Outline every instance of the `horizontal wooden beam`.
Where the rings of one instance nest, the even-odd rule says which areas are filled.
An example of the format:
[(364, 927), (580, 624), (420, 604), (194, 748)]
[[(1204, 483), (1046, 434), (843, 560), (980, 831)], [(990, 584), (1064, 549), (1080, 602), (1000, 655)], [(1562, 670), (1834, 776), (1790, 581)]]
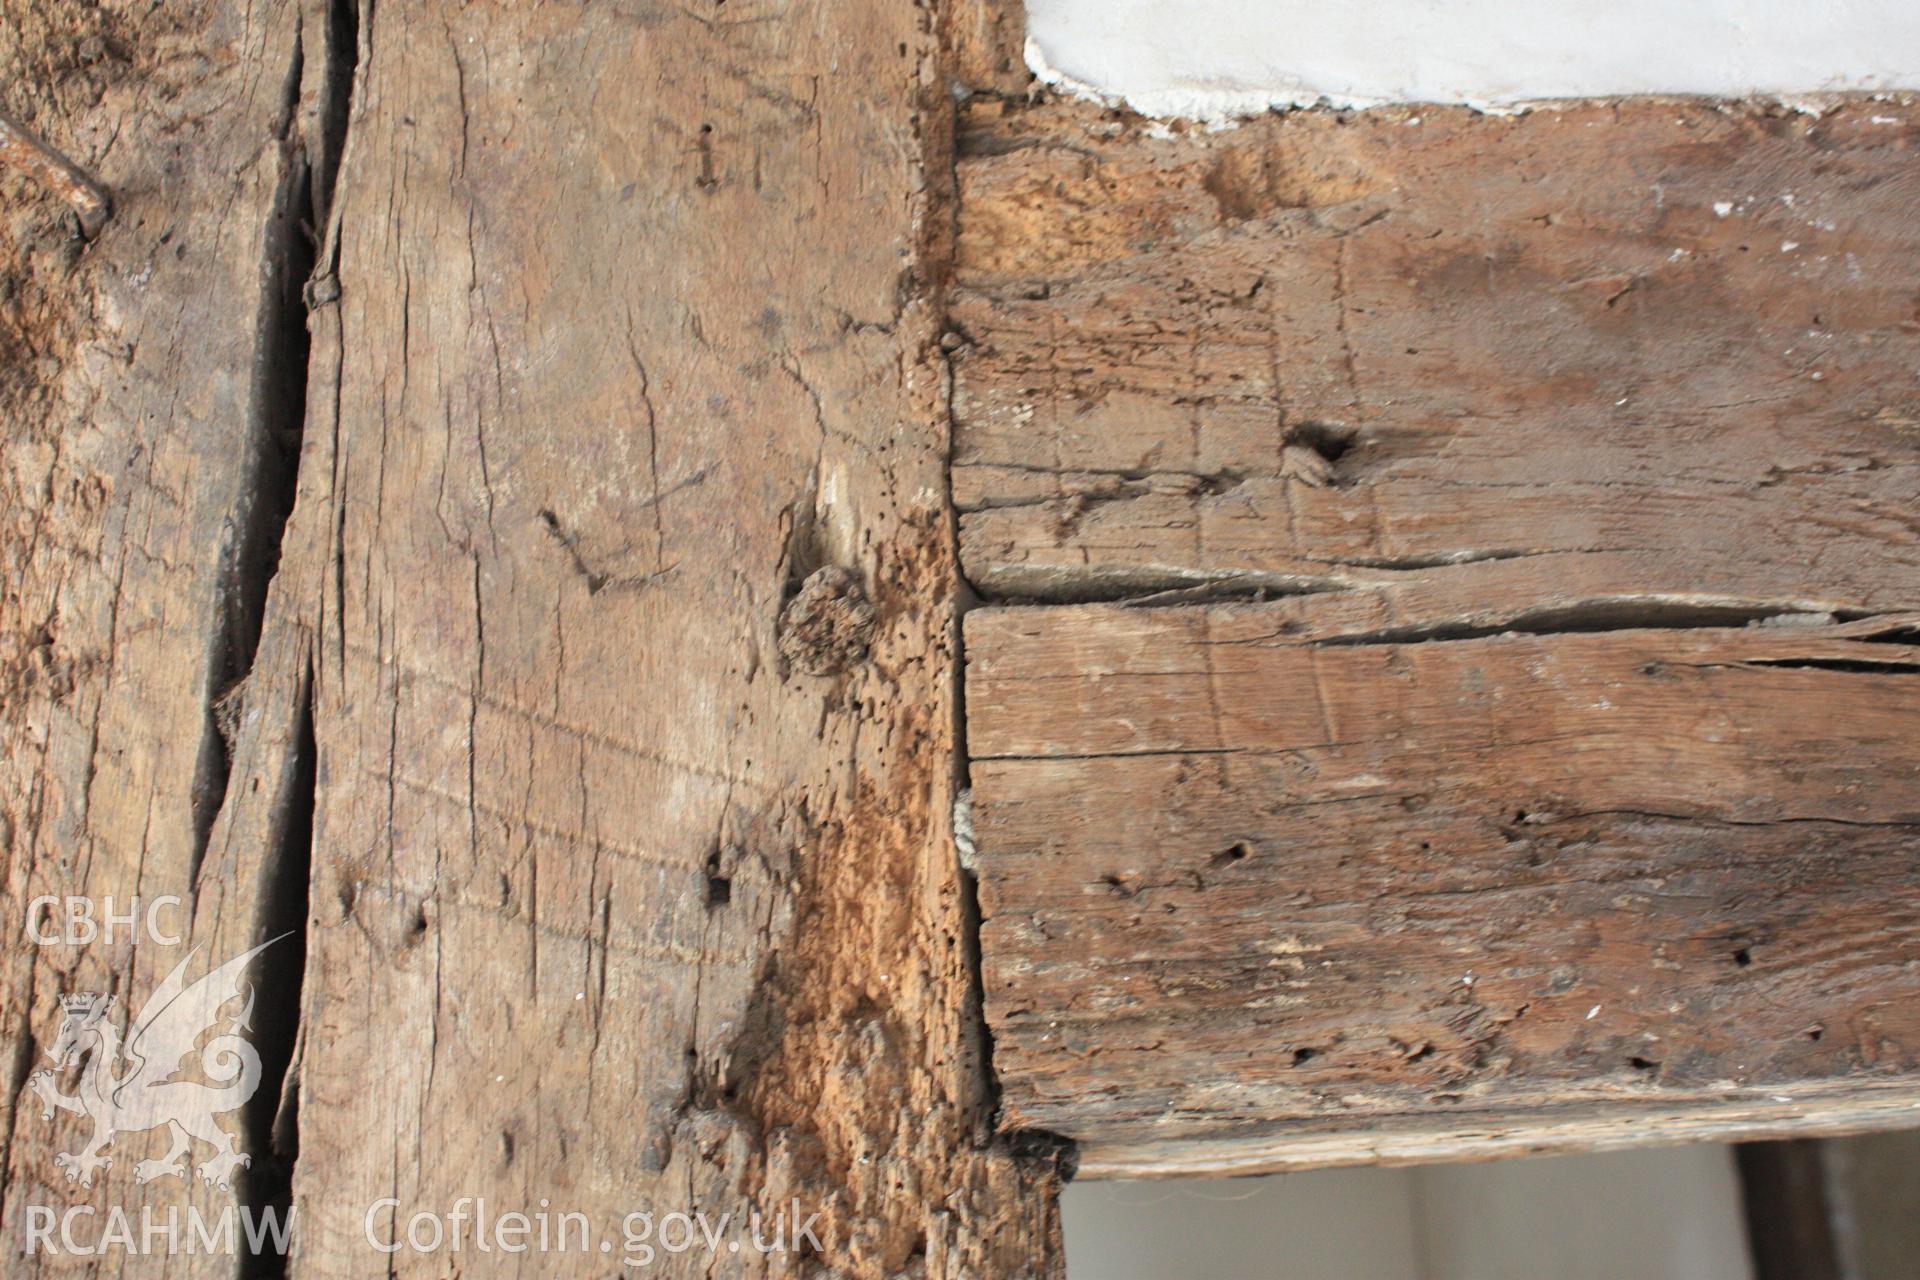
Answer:
[(967, 699), (986, 1000), (1008, 1127), (1048, 1129), (1080, 1142), (1082, 1170), (1103, 1174), (1257, 1169), (1911, 1124), (1920, 1119), (1920, 319), (1920, 177), (1911, 107), (1862, 101), (1823, 117), (1645, 101), (1499, 119), (1436, 110), (1285, 116), (1206, 136), (1147, 129), (1082, 107), (977, 105), (962, 136), (955, 485), (966, 570), (992, 606), (967, 618)]
[[(1412, 1116), (1550, 1113), (1576, 1107), (1604, 1128), (1604, 1104), (1747, 1103), (1753, 1120), (1837, 1105), (1830, 1087), (1910, 1082), (1920, 1044), (1919, 780), (1911, 750), (1920, 707), (1920, 614), (1849, 624), (1672, 627), (1398, 642), (1350, 631), (1337, 596), (1201, 608), (992, 609), (968, 618), (969, 694), (987, 1000), (1009, 1123), (1055, 1130), (1109, 1149), (1283, 1133), (1296, 1122), (1342, 1119), (1365, 1149)], [(1869, 1087), (1858, 1098), (1871, 1111), (1886, 1101)]]
[(1227, 581), (1244, 590), (1392, 589), (1412, 616), (1448, 617), (1514, 602), (1656, 595), (1888, 609), (1912, 600), (1920, 355), (1918, 111), (1866, 102), (1822, 120), (1648, 102), (1499, 119), (1454, 111), (1289, 116), (1217, 135), (1155, 139), (1080, 109), (976, 110), (964, 135), (959, 273), (955, 488), (968, 576), (989, 596), (1073, 599)]

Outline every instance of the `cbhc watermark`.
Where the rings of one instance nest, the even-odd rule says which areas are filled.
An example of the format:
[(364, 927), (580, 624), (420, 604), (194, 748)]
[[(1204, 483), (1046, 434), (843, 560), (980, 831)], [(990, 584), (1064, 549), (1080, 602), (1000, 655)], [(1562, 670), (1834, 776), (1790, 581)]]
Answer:
[(169, 894), (143, 901), (137, 894), (121, 906), (112, 895), (97, 901), (88, 897), (45, 895), (32, 899), (27, 906), (25, 922), (26, 938), (38, 945), (88, 946), (97, 941), (110, 945), (122, 937), (135, 944), (145, 941), (168, 946), (180, 944), (183, 935), (178, 930), (170, 932), (163, 926), (168, 919), (176, 923), (178, 918), (168, 914), (182, 906), (182, 899)]

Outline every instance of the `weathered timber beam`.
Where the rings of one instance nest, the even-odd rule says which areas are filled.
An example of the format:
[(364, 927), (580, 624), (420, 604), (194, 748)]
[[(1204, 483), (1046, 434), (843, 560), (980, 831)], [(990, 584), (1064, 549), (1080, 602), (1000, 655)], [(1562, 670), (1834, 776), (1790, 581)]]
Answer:
[[(0, 163), (0, 558), (7, 566), (0, 640), (0, 837), (7, 845), (0, 979), (9, 1088), (0, 1124), (7, 1276), (596, 1276), (649, 1262), (659, 1275), (1011, 1278), (1058, 1275), (1057, 1163), (995, 1140), (969, 896), (951, 832), (958, 778), (957, 552), (948, 502), (946, 373), (939, 343), (951, 196), (952, 62), (1007, 73), (998, 19), (910, 4), (474, 6), (446, 1), (53, 5), (0, 0), (0, 126), (15, 116), (113, 192), (113, 218), (75, 239), (47, 149)], [(238, 1146), (156, 1172), (168, 1133), (113, 1125), (71, 1185), (57, 1161), (100, 1130), (44, 1097), (121, 1066), (101, 1047), (49, 1065), (69, 995), (111, 993), (117, 1032), (176, 963), (223, 961), (279, 937), (248, 974), (259, 1091), (217, 1118)], [(293, 1210), (292, 1244), (172, 1257), (28, 1247), (30, 1212), (224, 1206)], [(182, 898), (174, 941), (47, 943), (22, 936), (31, 898)], [(473, 1246), (477, 1201), (492, 1215), (580, 1215), (606, 1245), (487, 1255)], [(720, 1244), (675, 1252), (631, 1236), (630, 1214), (705, 1214)], [(386, 1252), (413, 1220), (467, 1212), (468, 1236)]]
[(1895, 104), (1864, 102), (1820, 119), (1690, 104), (1597, 105), (1503, 119), (1444, 110), (1286, 116), (1217, 135), (1157, 139), (1075, 107), (975, 108), (963, 130), (955, 324), (970, 342), (956, 356), (955, 494), (969, 579), (988, 596), (1084, 600), (1223, 581), (1242, 591), (1393, 587), (1409, 620), (1586, 598), (1652, 595), (1802, 602), (1806, 607), (1898, 608), (1912, 579), (1920, 326), (1914, 318), (1920, 115)]
[(968, 616), (968, 720), (987, 1003), (1008, 1124), (1063, 1134), (1092, 1174), (1263, 1169), (1914, 1123), (1920, 1099), (1920, 329), (1914, 108), (1864, 100), (1817, 119), (1749, 108), (1636, 101), (1497, 119), (1438, 109), (1293, 115), (1217, 135), (1168, 135), (1076, 106), (979, 104), (962, 124), (955, 493), (968, 576), (997, 606)]

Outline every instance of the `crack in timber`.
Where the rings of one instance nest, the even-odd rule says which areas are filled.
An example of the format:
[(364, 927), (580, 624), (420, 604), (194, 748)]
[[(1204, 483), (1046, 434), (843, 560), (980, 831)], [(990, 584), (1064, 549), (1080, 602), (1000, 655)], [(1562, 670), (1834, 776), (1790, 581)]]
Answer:
[(1485, 639), (1511, 634), (1543, 635), (1596, 633), (1632, 630), (1680, 630), (1737, 628), (1856, 620), (1861, 613), (1843, 615), (1788, 602), (1698, 601), (1647, 596), (1603, 598), (1524, 610), (1491, 621), (1451, 620), (1327, 636), (1307, 643), (1315, 647), (1412, 644)]
[(286, 524), (292, 510), (304, 422), (310, 344), (301, 290), (314, 262), (314, 246), (305, 225), (311, 196), (311, 170), (298, 122), (304, 55), (297, 40), (282, 91), (282, 113), (274, 131), (283, 169), (262, 245), (263, 267), (247, 408), (241, 437), (238, 491), (219, 556), (212, 634), (208, 648), (205, 716), (192, 790), (194, 839), (189, 881), (197, 885), (215, 818), (225, 802), (232, 766), (233, 747), (261, 635), (269, 586), (278, 568)]
[[(194, 841), (189, 883), (197, 890), (214, 824), (226, 803), (238, 739), (297, 488), (304, 443), (312, 348), (307, 316), (320, 256), (314, 228), (330, 226), (359, 64), (360, 0), (329, 0), (318, 31), (297, 21), (273, 137), (282, 168), (262, 243), (261, 287), (236, 501), (220, 556), (206, 686), (206, 715), (193, 790)], [(258, 871), (253, 943), (288, 937), (289, 942), (262, 952), (251, 975), (257, 991), (272, 994), (256, 1003), (252, 1038), (261, 1059), (260, 1085), (239, 1113), (242, 1147), (253, 1159), (235, 1182), (235, 1202), (256, 1221), (268, 1211), (291, 1223), (294, 1172), (299, 1153), (299, 1066), (318, 765), (313, 669), (310, 660), (291, 696), (292, 743), (280, 762), (277, 794), (268, 799), (266, 842)], [(236, 1259), (236, 1275), (267, 1280), (289, 1274), (289, 1258), (266, 1250)], [(257, 1244), (270, 1250), (265, 1232)]]
[[(1017, 1162), (1034, 1167), (1052, 1166), (1061, 1186), (1073, 1180), (1079, 1165), (1078, 1143), (1072, 1138), (1040, 1129), (1002, 1129), (1002, 1087), (994, 1061), (994, 1034), (987, 1016), (982, 934), (984, 920), (976, 858), (972, 856), (971, 771), (965, 672), (967, 664), (964, 621), (968, 610), (986, 604), (962, 571), (961, 523), (964, 511), (956, 501), (951, 353), (941, 346), (933, 356), (945, 366), (945, 454), (941, 465), (947, 518), (945, 532), (953, 565), (954, 600), (949, 621), (953, 758), (955, 806), (950, 829), (959, 893), (961, 959), (966, 976), (961, 1052), (967, 1056), (976, 1112), (972, 1139), (978, 1147), (997, 1146)], [(952, 131), (957, 119), (948, 113), (944, 149), (928, 172), (944, 181), (948, 217), (947, 236), (958, 235), (959, 147)], [(942, 312), (946, 311), (948, 281), (943, 279), (933, 295)], [(933, 252), (952, 253), (950, 240)]]
[[(268, 1211), (290, 1224), (294, 1168), (299, 1154), (298, 1094), (300, 1033), (303, 1010), (313, 833), (317, 778), (317, 748), (314, 724), (311, 666), (300, 679), (294, 747), (286, 766), (287, 782), (273, 817), (270, 837), (271, 853), (262, 863), (254, 937), (256, 943), (287, 936), (290, 944), (267, 948), (254, 963), (255, 989), (273, 993), (276, 998), (257, 1002), (253, 1037), (261, 1062), (260, 1086), (240, 1112), (242, 1148), (254, 1158), (236, 1182), (236, 1202), (257, 1221)], [(279, 1253), (240, 1258), (241, 1280), (270, 1280), (288, 1275), (288, 1258)]]

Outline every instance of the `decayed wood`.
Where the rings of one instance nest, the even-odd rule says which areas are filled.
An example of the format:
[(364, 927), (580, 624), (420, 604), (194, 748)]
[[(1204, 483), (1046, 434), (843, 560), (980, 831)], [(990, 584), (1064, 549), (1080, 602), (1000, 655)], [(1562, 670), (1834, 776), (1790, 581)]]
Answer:
[[(118, 216), (88, 245), (72, 233), (69, 206), (23, 174), (0, 176), (0, 422), (6, 465), (0, 484), (0, 753), (0, 836), (6, 851), (0, 972), (5, 1008), (4, 1269), (9, 1276), (98, 1274), (99, 1260), (23, 1252), (26, 1207), (112, 1209), (157, 1215), (272, 1201), (284, 1179), (283, 1154), (269, 1133), (291, 1044), (267, 1013), (259, 1024), (264, 1083), (257, 1107), (236, 1118), (253, 1165), (230, 1189), (167, 1178), (136, 1186), (136, 1162), (165, 1151), (165, 1133), (121, 1134), (87, 1187), (68, 1182), (55, 1155), (80, 1152), (91, 1128), (24, 1091), (59, 1030), (63, 993), (114, 993), (120, 1025), (191, 946), (229, 958), (286, 926), (279, 867), (294, 778), (238, 759), (211, 708), (252, 666), (270, 554), (285, 512), (299, 419), (275, 366), (299, 324), (293, 245), (305, 169), (283, 86), (298, 53), (298, 14), (289, 8), (247, 20), (238, 6), (48, 6), (0, 4), (0, 107), (118, 192)], [(41, 896), (89, 898), (102, 926), (108, 897), (119, 911), (169, 895), (183, 900), (156, 922), (190, 934), (178, 948), (156, 946), (125, 925), (90, 945), (37, 945), (27, 934), (28, 904)], [(210, 826), (226, 795), (252, 795), (258, 838), (224, 851), (210, 847)], [(201, 1255), (151, 1260), (146, 1274), (231, 1277), (234, 1259)], [(262, 726), (292, 714), (268, 700), (245, 717)], [(259, 974), (270, 990), (289, 974), (283, 962)], [(35, 916), (59, 932), (57, 908)], [(305, 914), (300, 884), (292, 919)]]
[[(985, 1103), (970, 1014), (964, 904), (950, 843), (954, 571), (944, 504), (941, 396), (920, 237), (933, 224), (946, 104), (929, 18), (907, 6), (860, 4), (760, 12), (501, 10), (449, 4), (367, 8), (326, 261), (339, 297), (317, 312), (310, 497), (290, 551), (314, 577), (314, 720), (319, 759), (296, 1200), (305, 1215), (299, 1275), (364, 1275), (352, 1246), (371, 1201), (570, 1205), (605, 1223), (632, 1209), (817, 1208), (826, 1264), (850, 1275), (1039, 1275), (1053, 1266), (1051, 1172), (976, 1144)], [(841, 568), (871, 601), (870, 634), (783, 635), (783, 626), (856, 612), (782, 610), (824, 566)], [(698, 1274), (779, 1272), (804, 1258), (696, 1253), (661, 1263)], [(600, 1274), (601, 1260), (547, 1258), (541, 1273)], [(403, 1274), (442, 1274), (444, 1259), (401, 1257)]]
[(1911, 577), (1920, 325), (1914, 318), (1920, 119), (1909, 104), (1864, 101), (1823, 117), (1649, 102), (1581, 107), (1503, 119), (1445, 110), (1296, 114), (1213, 135), (1156, 137), (1083, 108), (973, 106), (963, 133), (958, 251), (955, 485), (968, 577), (986, 594), (1074, 599), (1225, 580), (1241, 588), (1391, 590), (1410, 619), (1627, 595), (1888, 608)]
[(943, 43), (949, 48), (948, 69), (954, 85), (961, 92), (1024, 93), (1032, 79), (1025, 66), (1024, 47), (1026, 25), (1024, 0), (955, 0), (940, 7)]
[[(339, 293), (316, 342), (340, 363), (308, 408), (338, 434), (306, 468), (327, 480), (308, 553), (322, 567), (314, 716), (321, 763), (297, 1197), (319, 1241), (357, 1233), (359, 1207), (388, 1192), (408, 1203), (575, 1201), (600, 1221), (638, 1205), (817, 1205), (829, 1264), (853, 1274), (1028, 1274), (1052, 1266), (1050, 1173), (974, 1145), (984, 1101), (969, 1023), (964, 905), (947, 845), (951, 567), (946, 542), (931, 315), (913, 270), (928, 200), (921, 169), (942, 128), (930, 35), (913, 11), (872, 5), (781, 17), (665, 15), (641, 24), (446, 7), (401, 22), (382, 7), (363, 38), (333, 242)], [(779, 627), (784, 601), (824, 564), (868, 585), (873, 635), (816, 667)], [(296, 1258), (301, 1274), (356, 1274), (353, 1256), (325, 1244)], [(793, 1259), (736, 1256), (720, 1264), (740, 1272), (789, 1267)]]
[(97, 235), (111, 211), (110, 197), (77, 166), (41, 141), (17, 122), (0, 113), (0, 161), (29, 174), (45, 187), (65, 200), (74, 211), (82, 232), (90, 238)]
[(969, 717), (987, 1004), (1009, 1121), (1072, 1136), (1092, 1172), (1324, 1162), (1395, 1154), (1633, 1141), (1632, 1112), (1697, 1104), (1692, 1125), (1639, 1127), (1640, 1140), (1751, 1127), (1909, 1123), (1920, 1097), (1920, 895), (1913, 872), (1919, 851), (1920, 614), (1841, 624), (1786, 616), (1748, 627), (1647, 628), (1400, 642), (1362, 628), (1367, 604), (1332, 594), (1209, 608), (1094, 607), (989, 609), (968, 616)]
[(987, 1001), (1008, 1123), (1078, 1139), (1083, 1172), (1152, 1173), (1412, 1159), (1912, 1121), (1919, 1097), (1920, 683), (1914, 680), (1920, 587), (1920, 436), (1915, 429), (1920, 172), (1912, 104), (1860, 101), (1823, 116), (1642, 101), (1491, 118), (1442, 109), (1296, 114), (1213, 135), (1152, 128), (1082, 106), (972, 103), (963, 112), (955, 301), (955, 487), (966, 573), (985, 596), (1038, 602), (1135, 598), (1156, 608), (1028, 604), (969, 616), (968, 713)]
[[(293, 924), (292, 964), (259, 973), (260, 1037), (293, 1071), (247, 1114), (253, 1202), (292, 1192), (295, 1277), (448, 1274), (446, 1254), (372, 1251), (366, 1217), (396, 1235), (415, 1211), (579, 1212), (618, 1247), (626, 1213), (813, 1211), (822, 1257), (701, 1250), (653, 1257), (659, 1274), (1049, 1275), (1059, 1268), (1054, 1166), (993, 1142), (965, 889), (953, 849), (956, 567), (944, 476), (946, 411), (933, 258), (947, 223), (951, 98), (934, 13), (904, 5), (558, 11), (427, 4), (101, 6), (108, 92), (55, 96), (43, 63), (84, 35), (6, 0), (24, 70), (1, 101), (115, 191), (116, 216), (85, 254), (60, 239), (58, 202), (8, 178), (5, 235), (34, 232), (6, 298), (8, 913), (37, 893), (186, 895), (192, 928), (179, 948), (7, 949), (7, 1250), (18, 1253), (22, 1207), (76, 1196), (137, 1211), (208, 1193), (126, 1176), (160, 1134), (122, 1137), (109, 1178), (69, 1194), (49, 1159), (75, 1132), (17, 1103), (66, 990), (113, 988), (136, 999), (190, 946), (224, 956)], [(618, 1254), (479, 1255), (467, 1248), (461, 1274), (606, 1275)], [(233, 1274), (231, 1257), (117, 1259), (119, 1274)], [(44, 1255), (7, 1268), (84, 1273), (97, 1261)], [(66, 115), (41, 119), (16, 96), (39, 91)]]

